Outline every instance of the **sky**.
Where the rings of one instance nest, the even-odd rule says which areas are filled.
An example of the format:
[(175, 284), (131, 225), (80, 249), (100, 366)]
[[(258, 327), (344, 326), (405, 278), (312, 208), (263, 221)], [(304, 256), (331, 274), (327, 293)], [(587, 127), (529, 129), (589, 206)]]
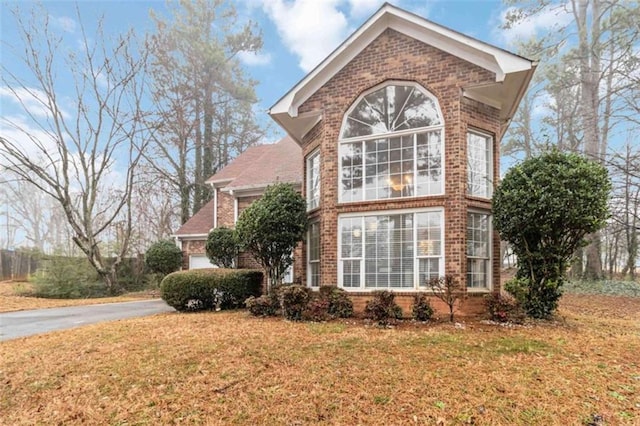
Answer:
[[(259, 82), (257, 88), (259, 117), (262, 123), (270, 123), (272, 138), (284, 133), (268, 119), (266, 111), (325, 57), (371, 16), (384, 2), (380, 0), (244, 0), (234, 2), (242, 22), (254, 21), (262, 31), (264, 46), (259, 54), (242, 54), (241, 59), (248, 73)], [(499, 1), (489, 0), (396, 0), (391, 3), (435, 22), (484, 41), (509, 49), (514, 39), (557, 24), (560, 18), (556, 16), (542, 16), (508, 31), (499, 28), (508, 8)], [(53, 26), (71, 39), (79, 37), (81, 29), (76, 11), (76, 5), (89, 34), (102, 14), (104, 18), (104, 27), (107, 34), (115, 34), (132, 28), (141, 36), (155, 28), (150, 15), (151, 10), (160, 15), (167, 15), (166, 3), (162, 0), (142, 1), (82, 1), (77, 2), (63, 1), (44, 1), (44, 6), (48, 12)], [(0, 1), (2, 50), (0, 60), (20, 74), (19, 64), (11, 56), (9, 46), (21, 46), (10, 9), (15, 8), (28, 9), (34, 4), (29, 1)], [(13, 96), (0, 85), (0, 114), (17, 114), (18, 104)], [(64, 70), (60, 70), (58, 77), (64, 79)], [(64, 82), (60, 86), (64, 92)]]

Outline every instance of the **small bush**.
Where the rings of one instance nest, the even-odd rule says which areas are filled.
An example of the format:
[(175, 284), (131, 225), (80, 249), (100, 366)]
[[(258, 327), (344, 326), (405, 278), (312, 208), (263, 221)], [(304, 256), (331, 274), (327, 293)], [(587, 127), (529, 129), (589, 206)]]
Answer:
[(308, 303), (306, 308), (303, 313), (303, 319), (310, 321), (315, 321), (317, 322), (326, 321), (332, 318), (329, 314), (329, 308), (330, 304), (329, 300), (321, 297), (314, 297)]
[(183, 259), (181, 250), (177, 247), (173, 241), (169, 240), (161, 240), (151, 245), (145, 254), (145, 263), (152, 272), (160, 273), (165, 275), (178, 270), (181, 268)]
[(319, 290), (319, 297), (328, 301), (328, 314), (334, 318), (348, 318), (353, 316), (353, 303), (345, 290), (332, 286), (322, 286)]
[(418, 321), (427, 321), (431, 319), (433, 315), (434, 311), (430, 304), (428, 299), (425, 294), (421, 293), (414, 296), (414, 301), (412, 314), (414, 319)]
[(377, 321), (378, 325), (385, 326), (397, 319), (401, 319), (403, 315), (401, 308), (395, 303), (395, 294), (389, 291), (375, 291), (373, 294), (373, 298), (367, 302), (364, 313), (365, 313), (365, 317)]
[(286, 286), (282, 286), (279, 291), (279, 297), (283, 316), (287, 319), (295, 321), (298, 321), (302, 319), (302, 315), (311, 299), (311, 292), (309, 288), (299, 285), (290, 285)]
[(451, 275), (446, 275), (444, 276), (431, 278), (428, 282), (429, 287), (432, 289), (434, 296), (443, 301), (449, 308), (449, 318), (450, 322), (454, 323), (454, 313), (456, 302), (459, 306), (464, 299), (465, 295), (463, 285)]
[(535, 286), (529, 278), (515, 278), (505, 283), (505, 288), (517, 301), (522, 308), (526, 315), (535, 318), (550, 318), (557, 308), (558, 301), (562, 294), (562, 286), (564, 282), (563, 277), (556, 280), (547, 280)]
[(91, 298), (104, 297), (108, 295), (108, 290), (95, 271), (89, 263), (87, 259), (83, 258), (57, 257), (57, 256), (44, 261), (42, 267), (38, 269), (32, 280), (33, 284), (33, 296), (46, 298), (67, 299)]
[(507, 293), (499, 293), (485, 296), (485, 304), (491, 320), (499, 322), (507, 322), (522, 323), (525, 317), (525, 313), (520, 304), (513, 296)]
[(245, 305), (250, 313), (254, 316), (276, 316), (278, 308), (278, 304), (274, 303), (274, 299), (271, 297), (266, 295), (262, 295), (264, 296), (256, 297), (252, 296), (245, 300)]
[(177, 272), (167, 275), (161, 283), (161, 297), (171, 306), (179, 311), (221, 309), (233, 309), (245, 306), (245, 302), (249, 297), (260, 295), (263, 276), (262, 272), (257, 270), (205, 269)]

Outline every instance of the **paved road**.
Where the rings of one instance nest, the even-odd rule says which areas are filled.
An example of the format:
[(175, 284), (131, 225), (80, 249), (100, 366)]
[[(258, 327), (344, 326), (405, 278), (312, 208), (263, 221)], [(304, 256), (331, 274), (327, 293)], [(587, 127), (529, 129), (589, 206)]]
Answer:
[(167, 312), (174, 312), (173, 308), (169, 307), (162, 299), (81, 306), (32, 310), (4, 313), (0, 313), (0, 341), (58, 330), (72, 328), (95, 323), (150, 315)]

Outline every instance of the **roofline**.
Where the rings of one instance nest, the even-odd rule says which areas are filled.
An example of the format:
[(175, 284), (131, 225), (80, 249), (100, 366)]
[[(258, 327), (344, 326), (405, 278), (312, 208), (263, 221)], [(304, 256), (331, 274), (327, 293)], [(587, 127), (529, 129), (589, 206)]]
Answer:
[[(434, 39), (432, 45), (442, 50), (442, 44), (448, 44), (451, 49), (456, 49), (463, 53), (462, 58), (495, 73), (497, 82), (503, 81), (506, 73), (527, 70), (533, 72), (534, 62), (526, 58), (436, 23), (385, 2), (374, 14), (335, 49), (320, 63), (297, 83), (269, 109), (268, 113), (279, 125), (283, 126), (283, 122), (279, 115), (287, 115), (293, 118), (298, 116), (298, 108), (316, 89), (315, 85), (320, 87), (333, 76), (336, 72), (328, 72), (329, 76), (322, 76), (322, 71), (332, 64), (341, 59), (336, 68), (340, 66), (342, 62), (347, 63), (362, 50), (354, 46), (355, 52), (348, 52), (349, 48), (357, 42), (368, 30), (372, 30), (371, 38), (365, 46), (373, 40), (387, 28), (395, 29), (393, 19), (398, 19), (400, 24), (415, 25), (425, 31), (442, 34), (443, 38), (439, 40)], [(508, 64), (516, 69), (505, 69), (501, 66), (507, 65), (508, 58), (515, 59), (518, 65)], [(377, 22), (383, 22), (380, 28), (373, 28)], [(469, 56), (476, 56), (476, 62), (469, 61)], [(406, 35), (414, 37), (408, 33), (412, 33), (411, 28), (407, 28)], [(292, 135), (296, 141), (297, 135)], [(312, 85), (316, 79), (320, 80)], [(340, 57), (347, 54), (345, 58)], [(307, 91), (311, 93), (300, 93)], [(290, 135), (289, 129), (285, 127)], [(300, 98), (296, 99), (299, 94)]]
[(302, 188), (302, 181), (289, 182), (282, 181), (278, 182), (273, 182), (265, 184), (246, 185), (239, 187), (226, 187), (221, 191), (226, 192), (232, 194), (253, 191), (260, 190), (264, 190), (268, 187), (277, 183), (285, 183), (295, 185), (293, 186)]
[(198, 237), (207, 237), (208, 235), (208, 231), (207, 233), (193, 234), (179, 234), (177, 233), (170, 236), (174, 238), (177, 239), (194, 239)]

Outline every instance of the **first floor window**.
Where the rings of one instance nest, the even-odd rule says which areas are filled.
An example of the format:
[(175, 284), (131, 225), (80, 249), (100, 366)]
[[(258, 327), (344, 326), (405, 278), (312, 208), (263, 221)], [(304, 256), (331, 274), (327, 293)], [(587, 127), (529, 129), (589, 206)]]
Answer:
[(308, 257), (308, 287), (319, 287), (320, 283), (320, 231), (319, 222), (314, 222), (310, 224), (308, 235), (308, 241), (307, 245)]
[(482, 213), (473, 212), (469, 212), (467, 218), (467, 288), (475, 288), (486, 289), (490, 288), (491, 250), (490, 215)]
[(390, 214), (373, 214), (339, 217), (340, 285), (346, 289), (410, 289), (427, 288), (429, 279), (443, 274), (443, 210), (432, 210)]

